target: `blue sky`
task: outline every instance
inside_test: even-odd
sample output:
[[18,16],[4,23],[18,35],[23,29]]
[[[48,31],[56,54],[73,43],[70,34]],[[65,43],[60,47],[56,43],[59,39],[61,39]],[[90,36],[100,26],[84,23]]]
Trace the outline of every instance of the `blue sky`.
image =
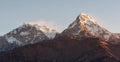
[[21,25],[25,22],[38,22],[40,21],[45,22],[56,25],[57,29],[61,31],[65,29],[71,22],[73,22],[80,13],[86,13],[91,15],[103,26],[107,29],[112,32],[120,32],[119,26],[120,24],[120,0],[0,0],[0,35],[2,35]]

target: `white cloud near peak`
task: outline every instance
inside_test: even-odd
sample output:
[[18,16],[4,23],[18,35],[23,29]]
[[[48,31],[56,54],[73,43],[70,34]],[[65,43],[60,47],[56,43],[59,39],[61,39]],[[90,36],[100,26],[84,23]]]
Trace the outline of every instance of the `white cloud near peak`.
[[37,24],[43,26],[47,26],[49,28],[54,29],[59,32],[60,32],[61,29],[60,29],[58,24],[54,22],[46,21],[30,21],[32,22],[28,22],[26,23],[33,24]]

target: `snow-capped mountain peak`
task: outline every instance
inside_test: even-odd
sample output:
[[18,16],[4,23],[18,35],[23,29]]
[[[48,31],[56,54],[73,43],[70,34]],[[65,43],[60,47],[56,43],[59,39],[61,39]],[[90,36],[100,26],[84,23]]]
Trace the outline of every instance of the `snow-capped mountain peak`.
[[36,27],[29,24],[23,24],[23,25],[19,27],[4,35],[5,39],[9,42],[7,43],[14,43],[18,45],[23,45],[35,43],[43,40],[48,39],[48,38],[41,30],[37,30]]
[[80,22],[84,21],[86,24],[88,20],[89,21],[90,21],[94,23],[94,24],[98,24],[95,19],[91,16],[87,15],[89,14],[81,13],[79,16],[82,21]]
[[70,26],[61,33],[64,35],[70,35],[68,34],[77,35],[79,37],[83,36],[90,37],[97,37],[107,41],[111,39],[113,39],[113,37],[117,37],[117,36],[113,34],[101,26],[93,17],[88,15],[89,14],[81,13],[76,19],[74,22],[69,25]]
[[79,24],[83,23],[81,24],[91,24],[91,23],[95,24],[100,25],[93,17],[88,15],[89,14],[81,13],[77,18],[69,27],[70,28],[74,27],[75,25],[79,23]]
[[56,34],[57,33],[58,33],[55,29],[51,28],[48,28],[47,26],[40,24],[38,24],[26,23],[31,25],[34,26],[37,30],[41,30],[48,38],[54,38]]
[[15,29],[14,29],[8,33],[3,36],[0,37],[0,39],[1,43],[5,43],[5,47],[0,45],[0,51],[5,51],[13,49],[19,46],[23,46],[28,44],[32,44],[43,41],[44,40],[53,39],[55,36],[57,32],[55,32],[57,31],[52,29],[45,27],[47,26],[43,26],[36,24],[32,24],[24,23],[24,24]]

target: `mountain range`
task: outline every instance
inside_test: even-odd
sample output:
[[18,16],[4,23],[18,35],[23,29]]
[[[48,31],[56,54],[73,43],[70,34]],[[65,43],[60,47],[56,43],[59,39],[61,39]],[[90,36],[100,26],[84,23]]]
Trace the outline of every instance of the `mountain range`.
[[5,36],[0,36],[0,62],[119,62],[120,60],[120,49],[119,51],[120,45],[120,34],[118,33],[113,33],[109,31],[100,25],[93,17],[88,15],[89,14],[82,13],[81,14],[77,16],[76,20],[67,27],[63,32],[59,33],[54,29],[48,28],[47,26],[43,26],[39,24],[34,24],[26,23],[4,35]]

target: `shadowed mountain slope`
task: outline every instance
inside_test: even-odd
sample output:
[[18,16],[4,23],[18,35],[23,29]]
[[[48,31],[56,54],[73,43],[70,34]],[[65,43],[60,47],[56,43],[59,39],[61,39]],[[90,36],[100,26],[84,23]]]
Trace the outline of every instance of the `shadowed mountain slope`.
[[[116,46],[113,45],[103,41],[101,41],[97,38],[86,38],[81,40],[69,39],[65,38],[67,39],[58,38],[60,39],[49,40],[49,42],[47,41],[41,42],[31,45],[27,45],[23,47],[21,47],[19,48],[8,52],[0,53],[0,62],[118,62],[120,58],[120,55],[118,55],[119,53],[115,51],[120,51],[116,48],[117,49],[114,49]],[[117,47],[119,47],[120,47],[118,44]],[[109,48],[110,46],[111,48],[111,49]],[[7,57],[7,61],[6,59]]]

